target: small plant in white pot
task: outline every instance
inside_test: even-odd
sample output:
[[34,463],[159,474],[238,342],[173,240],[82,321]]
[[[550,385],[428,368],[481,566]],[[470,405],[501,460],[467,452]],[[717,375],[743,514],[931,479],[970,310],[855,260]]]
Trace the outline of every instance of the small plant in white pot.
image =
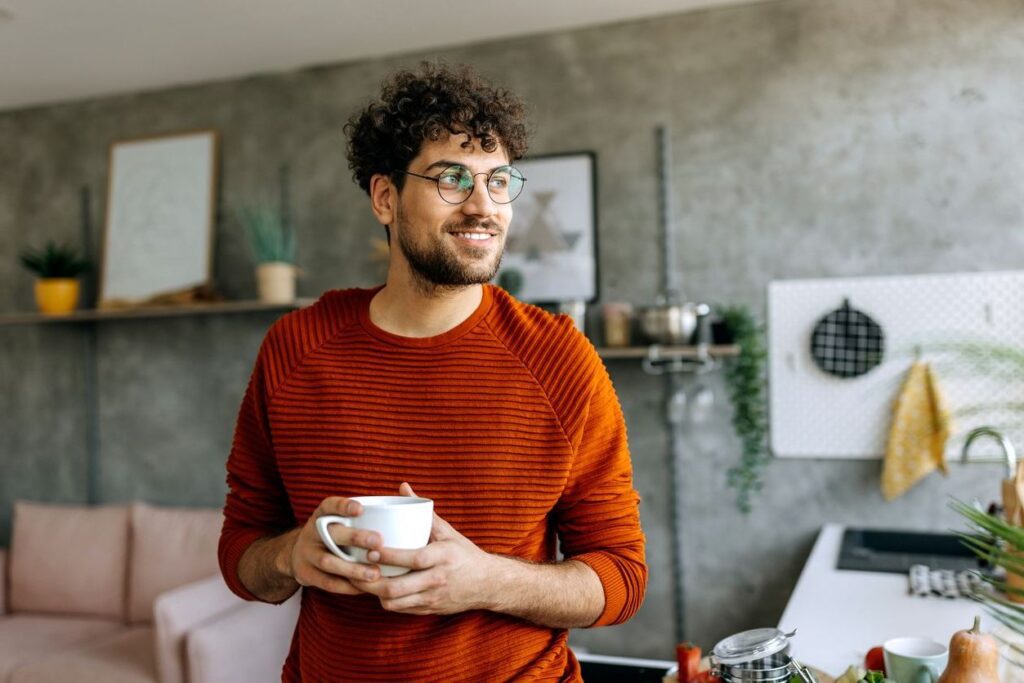
[[268,206],[260,205],[242,208],[239,212],[239,220],[246,231],[256,264],[256,276],[260,301],[268,303],[292,303],[295,299],[296,268],[294,264],[295,250],[295,241],[293,232],[286,224],[280,212]]
[[34,292],[37,307],[41,313],[48,315],[65,315],[72,312],[77,306],[80,292],[78,276],[88,271],[91,265],[88,259],[80,255],[77,249],[69,245],[57,243],[51,240],[41,249],[26,248],[19,255],[22,264],[29,270],[37,275]]

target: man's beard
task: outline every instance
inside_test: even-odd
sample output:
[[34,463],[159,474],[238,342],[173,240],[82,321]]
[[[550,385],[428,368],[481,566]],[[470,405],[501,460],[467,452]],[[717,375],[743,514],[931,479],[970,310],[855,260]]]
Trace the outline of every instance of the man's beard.
[[[490,282],[495,276],[500,266],[503,249],[499,250],[496,258],[489,264],[476,259],[470,264],[461,263],[458,252],[444,243],[444,237],[435,238],[428,244],[421,246],[415,244],[410,235],[413,230],[404,216],[399,213],[397,220],[397,242],[411,269],[413,278],[424,291],[429,292],[439,289],[456,288]],[[492,224],[471,219],[458,223],[444,225],[446,232],[461,228],[467,230],[481,227],[490,228]],[[469,252],[476,251],[485,252],[486,248],[474,249],[470,247]],[[499,231],[495,239],[501,239]]]

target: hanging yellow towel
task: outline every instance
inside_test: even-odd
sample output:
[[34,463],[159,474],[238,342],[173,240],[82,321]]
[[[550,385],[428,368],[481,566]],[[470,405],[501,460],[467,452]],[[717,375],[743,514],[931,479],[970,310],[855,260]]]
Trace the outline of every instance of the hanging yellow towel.
[[951,431],[951,422],[948,408],[930,365],[917,360],[911,367],[894,407],[894,414],[884,460],[881,487],[885,500],[891,500],[906,492],[919,480],[937,468],[946,474],[944,455],[945,445]]

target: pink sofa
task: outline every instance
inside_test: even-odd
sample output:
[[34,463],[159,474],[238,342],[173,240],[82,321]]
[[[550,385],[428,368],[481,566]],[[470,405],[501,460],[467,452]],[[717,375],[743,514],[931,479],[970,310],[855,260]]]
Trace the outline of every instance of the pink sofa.
[[280,606],[243,602],[227,590],[217,568],[216,547],[221,524],[221,511],[154,507],[144,504],[86,507],[17,502],[15,506],[10,550],[0,550],[0,683],[46,683],[73,680],[80,683],[215,683],[278,681],[298,614],[298,595]]

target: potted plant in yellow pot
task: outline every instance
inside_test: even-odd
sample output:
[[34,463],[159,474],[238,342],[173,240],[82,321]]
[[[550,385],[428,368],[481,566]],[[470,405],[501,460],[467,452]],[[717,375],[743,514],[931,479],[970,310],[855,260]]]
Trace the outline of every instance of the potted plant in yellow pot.
[[295,299],[296,268],[294,264],[295,250],[295,241],[293,232],[283,219],[280,212],[268,206],[259,205],[241,208],[238,219],[246,231],[256,264],[256,276],[260,301],[267,303],[292,303]]
[[80,283],[77,277],[90,269],[89,260],[80,255],[74,247],[64,244],[59,244],[51,240],[41,249],[26,249],[21,252],[20,259],[23,265],[38,276],[35,286],[35,301],[40,312],[49,315],[65,315],[73,311],[77,306],[80,292]]

